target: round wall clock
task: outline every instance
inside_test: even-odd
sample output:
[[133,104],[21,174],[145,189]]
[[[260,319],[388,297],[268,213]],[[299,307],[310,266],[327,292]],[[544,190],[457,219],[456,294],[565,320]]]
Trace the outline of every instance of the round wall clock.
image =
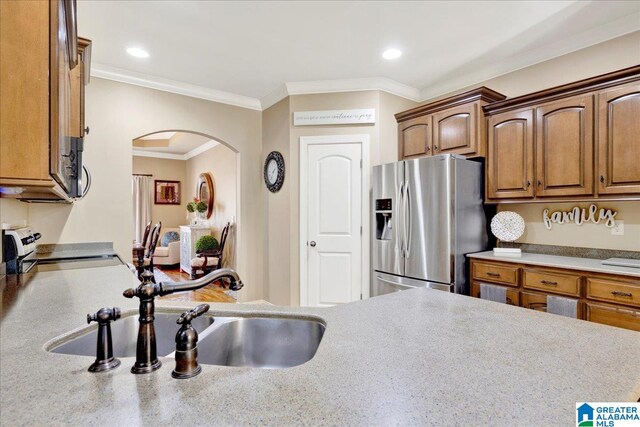
[[273,150],[266,158],[264,166],[264,178],[267,188],[274,193],[279,191],[283,185],[285,174],[285,166],[284,159],[281,153]]

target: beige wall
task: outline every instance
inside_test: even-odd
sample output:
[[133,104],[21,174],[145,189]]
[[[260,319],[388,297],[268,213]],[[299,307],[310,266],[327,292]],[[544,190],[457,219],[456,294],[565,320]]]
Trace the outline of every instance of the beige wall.
[[[13,227],[16,226],[23,226],[27,224],[28,220],[28,204],[12,199],[4,198],[0,198],[0,224]],[[2,244],[2,240],[0,237],[0,262],[1,262],[3,250]]]
[[480,86],[486,86],[510,97],[518,96],[602,74],[640,64],[640,30],[632,33],[561,56],[506,74],[474,84],[424,102],[428,103],[434,100]]
[[511,97],[522,95],[544,89],[640,64],[640,31],[617,38],[583,49],[501,76],[480,83]]
[[181,201],[180,205],[171,205],[155,204],[155,200],[152,200],[151,216],[154,223],[161,221],[163,229],[170,228],[176,228],[186,223],[186,205],[190,200],[191,197],[187,187],[186,174],[186,161],[182,160],[154,158],[150,157],[133,156],[132,161],[132,173],[137,174],[149,174],[153,175],[151,178],[152,182],[156,180],[165,180],[180,181],[181,189]]
[[[392,162],[397,160],[397,125],[393,114],[414,107],[418,103],[393,95],[378,91],[353,92],[304,95],[294,95],[265,110],[263,117],[263,159],[270,151],[277,150],[282,153],[286,164],[286,177],[282,189],[276,194],[267,193],[267,213],[265,222],[267,241],[265,253],[266,276],[268,277],[268,292],[266,298],[272,303],[299,305],[299,214],[300,192],[299,184],[300,156],[299,144],[301,136],[364,134],[370,136],[370,165]],[[292,126],[292,112],[301,111],[342,109],[363,109],[375,108],[377,117],[375,124],[358,125]]]
[[291,118],[289,96],[263,112],[263,160],[272,151],[278,151],[283,155],[285,163],[285,179],[279,192],[273,194],[267,190],[264,195],[266,208],[264,222],[266,233],[264,253],[265,276],[267,280],[265,299],[273,303],[289,305],[291,296],[289,283],[291,283],[289,262],[290,256],[290,241],[289,234],[291,230],[290,219],[291,188],[293,180],[297,180],[291,165],[290,146],[290,124]]
[[595,202],[599,208],[611,209],[618,212],[615,219],[624,221],[624,235],[612,235],[611,230],[602,223],[597,224],[589,223],[578,225],[574,223],[562,224],[552,224],[550,231],[545,227],[542,218],[543,209],[549,209],[549,212],[560,211],[567,211],[576,206],[587,209],[591,203],[587,202],[565,203],[544,203],[503,205],[499,206],[499,211],[515,211],[524,218],[526,224],[525,233],[517,242],[550,245],[578,247],[640,251],[640,202]]
[[43,243],[62,242],[113,241],[117,252],[127,257],[131,251],[132,231],[131,176],[132,170],[132,140],[142,135],[163,130],[185,130],[203,133],[225,142],[240,153],[241,161],[240,179],[241,209],[239,221],[239,246],[238,271],[246,285],[240,295],[241,300],[259,299],[263,294],[263,188],[261,176],[261,112],[92,77],[86,93],[86,122],[92,129],[85,141],[85,162],[93,174],[93,186],[86,198],[71,205],[32,205],[28,211],[31,224],[43,233]]
[[[200,174],[207,172],[212,176],[215,196],[213,214],[209,220],[214,234],[219,240],[222,229],[228,221],[235,225],[237,214],[236,208],[237,198],[237,190],[236,185],[237,175],[236,152],[225,146],[220,144],[186,161],[186,182],[183,192],[186,201],[192,200],[196,195],[196,187]],[[236,267],[234,255],[236,243],[235,226],[229,233],[225,247],[224,266],[234,268]]]
[[396,113],[410,109],[418,105],[418,103],[386,92],[380,92],[379,115],[379,121],[380,125],[379,134],[379,156],[378,163],[372,163],[372,165],[389,163],[399,160],[398,155],[398,145],[397,141],[398,135],[398,126],[395,117]]

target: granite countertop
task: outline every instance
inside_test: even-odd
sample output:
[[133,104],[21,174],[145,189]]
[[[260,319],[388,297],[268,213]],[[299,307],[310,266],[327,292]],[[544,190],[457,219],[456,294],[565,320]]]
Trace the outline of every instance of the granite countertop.
[[[416,289],[331,308],[291,308],[287,307],[211,304],[212,315],[252,314],[294,316],[318,316],[326,322],[326,331],[314,359],[305,364],[289,369],[240,368],[205,365],[201,374],[189,380],[175,380],[170,374],[175,362],[162,357],[163,368],[149,375],[133,375],[128,371],[135,359],[121,357],[122,365],[114,371],[98,374],[86,372],[94,358],[45,352],[45,343],[73,329],[86,326],[86,314],[105,306],[118,306],[128,313],[137,308],[137,301],[122,297],[122,291],[138,283],[124,265],[100,268],[36,273],[25,286],[3,285],[0,330],[0,425],[11,425],[263,425],[573,425],[576,401],[636,401],[640,396],[640,337],[639,333],[429,289]],[[184,309],[184,302],[157,301],[158,311]]]
[[494,261],[529,264],[550,267],[562,268],[601,273],[625,275],[636,277],[640,277],[640,268],[616,266],[602,264],[602,260],[587,258],[537,254],[523,252],[520,257],[513,256],[495,255],[493,251],[478,252],[466,256],[473,258]]

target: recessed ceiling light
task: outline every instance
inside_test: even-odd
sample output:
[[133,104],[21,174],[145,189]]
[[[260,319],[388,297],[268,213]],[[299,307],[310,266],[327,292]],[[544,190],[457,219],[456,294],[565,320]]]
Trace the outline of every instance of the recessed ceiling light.
[[394,48],[390,48],[390,49],[385,50],[382,55],[384,59],[391,60],[399,58],[402,54],[403,53],[399,50]]
[[149,53],[146,51],[140,48],[135,47],[131,47],[126,50],[128,54],[138,58],[145,58],[149,57]]

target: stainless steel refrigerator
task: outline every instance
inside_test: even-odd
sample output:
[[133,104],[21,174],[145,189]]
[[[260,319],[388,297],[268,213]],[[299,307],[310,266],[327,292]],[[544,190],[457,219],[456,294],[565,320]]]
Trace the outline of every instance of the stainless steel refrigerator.
[[375,296],[416,287],[427,287],[469,295],[469,285],[465,279],[465,254],[485,250],[488,245],[486,218],[483,207],[483,164],[455,155],[439,155],[377,166],[373,168],[373,267],[371,295]]

